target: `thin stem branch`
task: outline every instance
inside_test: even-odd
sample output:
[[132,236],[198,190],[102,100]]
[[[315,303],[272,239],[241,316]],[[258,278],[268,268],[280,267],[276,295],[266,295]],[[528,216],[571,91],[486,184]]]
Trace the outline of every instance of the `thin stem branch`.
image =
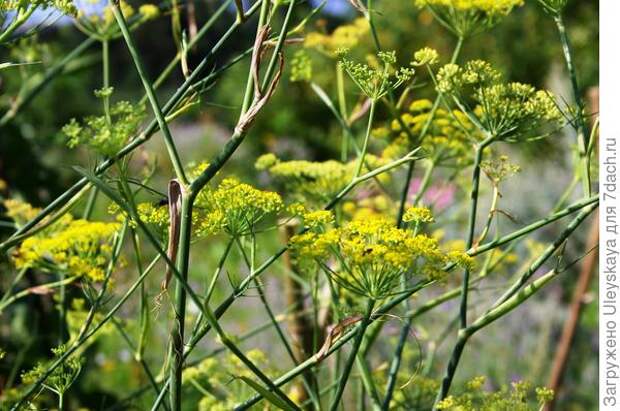
[[369,325],[375,303],[374,299],[368,299],[366,310],[352,347],[344,367],[341,372],[341,377],[330,407],[330,411],[336,411],[340,404],[341,399],[348,381],[350,373],[354,364],[366,330]]
[[157,121],[159,128],[162,132],[166,147],[177,177],[183,185],[187,185],[188,183],[178,152],[163,112],[159,103],[158,99],[148,78],[139,54],[134,43],[125,19],[119,6],[114,2],[112,2],[112,9],[117,22],[120,28],[131,56],[148,98]]
[[587,151],[589,131],[587,123],[585,119],[585,104],[581,94],[578,82],[577,73],[574,65],[569,38],[564,23],[563,18],[561,14],[557,14],[554,18],[559,35],[565,61],[571,84],[575,102],[577,106],[577,138],[581,168],[581,177],[583,188],[584,197],[591,196],[590,159]]

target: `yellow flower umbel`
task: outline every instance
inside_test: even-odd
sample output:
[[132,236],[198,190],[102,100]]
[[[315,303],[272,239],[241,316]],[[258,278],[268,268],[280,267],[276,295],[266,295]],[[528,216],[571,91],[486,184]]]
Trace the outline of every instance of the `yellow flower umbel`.
[[[416,235],[412,231],[397,228],[392,221],[379,215],[375,215],[352,221],[339,228],[330,229],[322,232],[310,231],[291,238],[291,245],[300,259],[307,258],[314,260],[327,272],[333,280],[348,291],[376,300],[384,298],[395,293],[402,275],[409,277],[434,280],[443,275],[443,267],[449,262],[464,262],[463,253],[453,254],[441,252],[437,240],[422,234]],[[336,268],[330,267],[329,262],[332,258],[338,263]]]
[[338,52],[340,58],[339,65],[349,76],[359,89],[370,99],[377,100],[381,98],[391,91],[408,82],[414,76],[414,71],[412,68],[404,67],[399,68],[395,66],[397,62],[395,52],[380,52],[376,55],[378,64],[372,66],[362,63],[357,63],[347,57],[348,49],[343,49]]
[[440,23],[459,37],[464,37],[489,28],[496,24],[516,7],[523,5],[524,0],[416,0],[416,5],[421,8],[428,7]]
[[304,47],[309,48],[313,48],[333,57],[336,51],[343,48],[352,48],[357,45],[360,41],[370,30],[368,19],[361,17],[356,19],[350,24],[338,26],[330,35],[314,32],[308,33],[304,42]]
[[483,139],[483,135],[462,111],[458,110],[447,111],[441,108],[436,110],[430,122],[433,103],[428,99],[414,100],[400,117],[401,121],[393,120],[390,124],[374,129],[372,135],[377,138],[386,140],[388,143],[382,154],[384,158],[394,160],[400,158],[418,145],[421,145],[425,153],[439,163],[450,161],[459,165],[470,161],[472,154],[472,145]]
[[[296,200],[307,201],[320,204],[331,199],[337,194],[350,182],[354,175],[356,166],[356,162],[343,163],[335,160],[330,160],[323,162],[312,162],[303,160],[281,161],[273,154],[269,153],[258,158],[254,166],[259,170],[266,170],[277,183],[281,184],[287,193],[291,193]],[[369,171],[366,167],[375,168],[387,164],[388,161],[372,155],[367,155],[363,171]]]
[[[201,191],[197,197],[192,215],[192,229],[195,236],[200,237],[217,234],[223,232],[236,237],[249,235],[256,231],[256,225],[269,216],[274,215],[284,208],[284,204],[279,194],[273,192],[260,190],[248,184],[242,183],[235,178],[226,178],[215,188],[207,187]],[[160,205],[152,202],[145,202],[137,205],[138,215],[142,221],[155,227],[161,236],[166,236],[169,223],[169,212],[167,204]],[[118,215],[119,221],[123,221],[128,217],[115,207],[109,211]]]
[[[132,138],[136,135],[145,116],[145,107],[141,104],[134,105],[127,101],[119,101],[110,107],[110,119],[105,116],[87,116],[81,121],[73,119],[61,129],[63,133],[67,138],[67,145],[71,148],[84,145],[103,155],[113,156]],[[112,92],[112,88],[96,91],[95,95],[100,98],[109,97]]]
[[198,231],[204,234],[212,234],[223,231],[232,236],[245,236],[254,232],[256,224],[269,215],[273,215],[283,208],[282,198],[276,192],[263,191],[246,184],[240,182],[234,178],[228,178],[223,180],[215,190],[206,190],[199,195],[196,204],[199,222]]
[[[501,74],[488,63],[480,60],[473,60],[461,66],[454,64],[447,64],[438,71],[437,78],[437,87],[438,91],[451,97],[454,102],[467,114],[470,120],[496,139],[510,141],[536,133],[545,125],[557,125],[562,119],[562,115],[553,96],[547,90],[537,90],[533,86],[516,82],[508,83],[503,82]],[[474,101],[474,108],[469,108],[467,101]]]
[[112,257],[112,242],[121,225],[115,223],[93,222],[82,220],[64,220],[36,236],[25,239],[13,254],[14,263],[19,268],[34,267],[48,271],[61,271],[71,276],[84,277],[91,281],[102,281],[105,277],[105,270]]
[[477,377],[465,384],[466,391],[461,394],[448,396],[436,405],[437,410],[452,411],[494,411],[499,410],[522,411],[535,411],[544,408],[544,405],[553,399],[553,391],[547,388],[538,387],[533,391],[531,383],[520,381],[512,383],[510,388],[504,385],[497,391],[493,392],[484,390],[485,377]]
[[423,207],[409,207],[405,212],[403,216],[403,222],[424,223],[433,222],[434,218],[429,208]]

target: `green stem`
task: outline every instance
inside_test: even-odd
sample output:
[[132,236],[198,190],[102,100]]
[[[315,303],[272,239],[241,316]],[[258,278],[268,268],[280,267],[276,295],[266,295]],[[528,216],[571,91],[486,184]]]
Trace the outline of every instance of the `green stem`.
[[[33,287],[18,292],[9,297],[7,294],[0,304],[0,314],[9,306],[18,300],[26,297],[34,293]],[[60,280],[49,283],[43,284],[36,287],[43,289],[43,288],[48,289],[60,288],[67,285],[72,283],[79,279],[79,277],[74,276],[66,278],[62,274]]]
[[[187,51],[191,50],[202,41],[204,37],[215,22],[217,22],[222,14],[226,11],[233,0],[225,0],[222,4],[210,17],[196,34],[187,44]],[[178,52],[168,65],[160,74],[154,82],[153,86],[156,90],[165,81],[177,66],[182,57],[182,53]],[[254,6],[248,11],[248,15],[252,14],[257,10]],[[141,103],[145,103],[147,96],[143,96]]]
[[90,190],[89,197],[88,197],[85,209],[83,213],[83,219],[88,220],[92,215],[98,194],[99,191],[97,187],[92,187]]
[[104,112],[106,120],[109,126],[110,126],[112,122],[110,110],[110,98],[109,94],[107,90],[110,86],[110,78],[109,55],[109,41],[105,39],[101,41],[102,47],[102,56],[103,78],[103,87],[104,91],[103,100]]
[[575,102],[577,106],[577,136],[582,177],[583,192],[585,197],[591,196],[590,158],[587,151],[588,143],[587,139],[589,135],[587,123],[584,117],[585,110],[585,106],[578,83],[577,75],[573,60],[569,38],[561,14],[557,14],[554,18],[559,35],[562,48],[567,69],[571,83]]
[[177,177],[183,185],[187,185],[188,183],[178,152],[163,112],[156,95],[144,69],[140,56],[134,43],[122,12],[116,3],[112,2],[112,9],[134,63],[138,74],[140,78],[157,121],[159,128],[162,132],[166,147]]
[[370,298],[367,303],[367,307],[359,328],[354,342],[346,362],[342,371],[340,381],[330,407],[330,411],[336,411],[338,408],[347,383],[349,379],[349,376],[356,358],[367,328],[370,323],[373,309],[376,301]]
[[172,363],[170,369],[171,390],[170,391],[170,407],[172,411],[180,411],[182,402],[182,374],[184,358],[184,341],[185,317],[187,293],[184,286],[187,282],[188,276],[191,235],[191,226],[193,202],[194,201],[184,196],[181,201],[181,216],[177,268],[182,277],[182,281],[177,281],[175,293],[175,317],[174,324],[171,334],[170,356]]
[[592,204],[583,209],[566,227],[559,237],[551,244],[544,251],[521,276],[519,280],[510,287],[497,301],[492,307],[496,307],[504,303],[519,291],[519,290],[536,272],[564,243],[566,240],[581,224],[598,206],[598,204]]
[[355,174],[354,175],[354,179],[360,176],[364,163],[365,157],[367,153],[368,145],[372,129],[372,126],[374,119],[376,104],[376,100],[371,98],[370,102],[370,106],[368,122],[365,136],[362,148],[361,154],[360,154]]
[[[340,65],[336,65],[336,72],[337,90],[339,111],[341,117],[346,123],[347,113],[346,97],[344,87],[344,73],[342,68]],[[348,145],[349,133],[346,128],[342,131],[341,142],[341,161],[346,163],[348,156]]]
[[598,202],[585,207],[560,235],[530,267],[521,277],[496,303],[482,318],[486,318],[484,320],[478,319],[469,327],[460,327],[457,342],[454,347],[439,391],[436,398],[435,407],[439,401],[443,400],[448,394],[464,348],[468,339],[473,333],[506,313],[514,308],[530,296],[550,279],[543,280],[546,276],[538,280],[518,293],[517,292],[538,269],[559,249],[586,217],[598,207]]
[[[490,145],[494,139],[494,136],[490,136],[481,143],[476,149],[475,159],[472,180],[472,186],[470,198],[471,204],[469,218],[466,248],[470,249],[473,244],[475,232],[476,218],[479,195],[479,190],[481,165],[484,149]],[[469,277],[470,273],[469,270],[465,270],[462,282],[462,288],[460,308],[460,324],[461,328],[465,328],[467,325],[467,308]]]
[[[254,87],[254,79],[251,72],[249,72],[246,83],[246,88],[244,94],[241,111],[240,113],[240,117],[246,113],[250,106],[252,100]],[[265,0],[261,0],[260,3],[261,7],[260,8],[259,17],[256,30],[256,36],[259,32],[263,27],[266,21],[268,15],[270,2]]]
[[382,406],[382,410],[389,410],[393,394],[396,384],[398,372],[401,364],[403,351],[411,329],[412,321],[413,317],[409,317],[405,322],[401,330],[397,346],[393,356],[389,371],[388,380],[386,391]]

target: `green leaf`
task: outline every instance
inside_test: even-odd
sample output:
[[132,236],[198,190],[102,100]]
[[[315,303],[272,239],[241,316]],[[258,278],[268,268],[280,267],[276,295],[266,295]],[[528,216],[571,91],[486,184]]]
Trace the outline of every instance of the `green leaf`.
[[280,409],[287,411],[298,411],[300,408],[294,408],[275,394],[256,382],[250,378],[243,376],[235,377],[240,379],[256,391],[264,398],[272,404]]

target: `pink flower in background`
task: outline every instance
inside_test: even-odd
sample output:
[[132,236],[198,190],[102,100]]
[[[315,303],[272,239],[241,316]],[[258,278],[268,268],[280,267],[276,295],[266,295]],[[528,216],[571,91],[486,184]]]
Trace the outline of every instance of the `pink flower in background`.
[[[429,186],[423,196],[422,201],[425,205],[433,207],[436,211],[441,211],[443,210],[453,203],[456,191],[456,187],[450,183],[445,183],[441,184],[437,184]],[[421,187],[422,178],[416,178],[411,181],[409,189],[409,200],[412,201],[416,196]]]

